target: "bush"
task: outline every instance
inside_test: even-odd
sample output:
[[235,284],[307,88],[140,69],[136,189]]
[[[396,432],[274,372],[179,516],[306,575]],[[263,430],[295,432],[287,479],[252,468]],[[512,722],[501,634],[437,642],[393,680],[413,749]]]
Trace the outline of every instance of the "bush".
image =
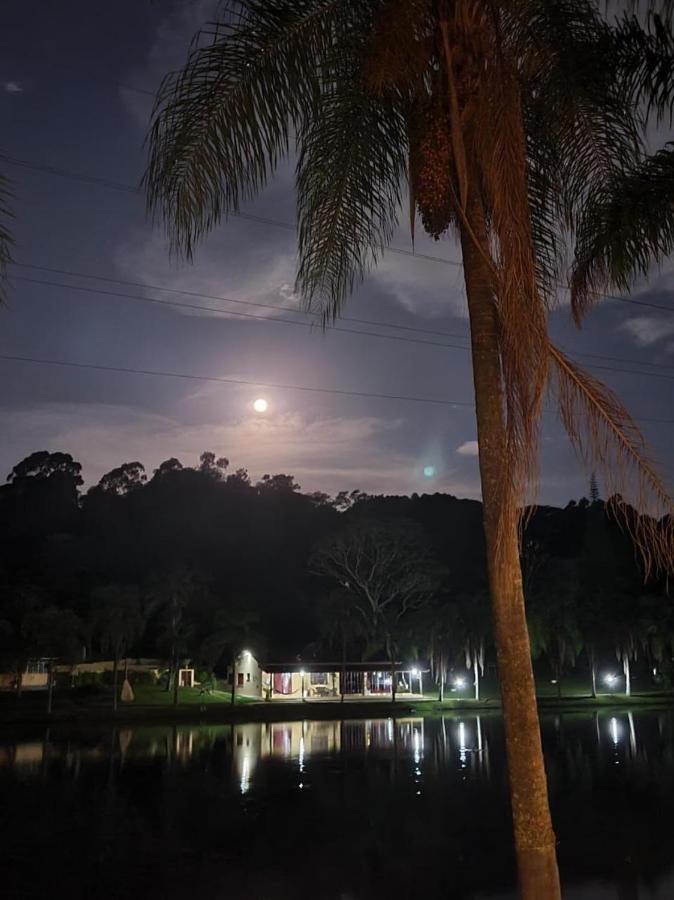
[[[105,687],[100,681],[90,681],[89,683],[77,684],[73,691],[75,697],[84,699],[92,697],[96,697],[108,692]],[[97,673],[84,673],[88,675],[99,674]]]
[[88,687],[94,685],[99,686],[103,684],[102,675],[104,673],[96,672],[83,672],[78,675],[76,681],[76,687]]

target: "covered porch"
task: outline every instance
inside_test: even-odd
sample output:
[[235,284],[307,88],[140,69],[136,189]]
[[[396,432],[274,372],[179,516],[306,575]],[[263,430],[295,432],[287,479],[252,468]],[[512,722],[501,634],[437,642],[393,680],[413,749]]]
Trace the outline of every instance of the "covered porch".
[[392,700],[394,677],[396,695],[408,699],[423,697],[424,675],[430,671],[419,664],[397,662],[393,665],[384,661],[368,662],[343,662],[302,662],[267,664],[262,668],[262,692],[265,699],[274,702],[312,700],[339,701],[343,697],[349,700]]

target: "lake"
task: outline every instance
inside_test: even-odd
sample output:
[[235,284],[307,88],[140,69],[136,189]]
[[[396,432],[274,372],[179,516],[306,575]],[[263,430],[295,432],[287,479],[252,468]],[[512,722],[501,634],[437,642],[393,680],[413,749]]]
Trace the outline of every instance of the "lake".
[[[421,900],[514,897],[514,870],[501,719],[496,715],[434,718],[414,718],[229,725],[87,729],[61,726],[0,734],[0,822],[2,838],[2,896],[6,898],[123,898],[286,900]],[[575,900],[671,900],[674,893],[674,711],[617,712],[544,715],[542,727],[565,898]]]

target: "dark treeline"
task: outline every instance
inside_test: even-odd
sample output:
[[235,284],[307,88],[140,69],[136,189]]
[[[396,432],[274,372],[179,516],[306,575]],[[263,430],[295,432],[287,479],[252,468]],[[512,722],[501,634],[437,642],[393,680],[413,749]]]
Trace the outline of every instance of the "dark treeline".
[[[194,469],[169,458],[148,476],[140,462],[127,462],[104,476],[97,485],[84,492],[80,466],[68,453],[36,452],[15,466],[0,491],[0,650],[5,662],[20,668],[27,658],[41,655],[73,660],[157,655],[173,666],[188,658],[203,670],[216,670],[245,645],[266,658],[428,658],[440,691],[452,671],[460,670],[478,689],[481,676],[492,658],[480,503],[447,495],[368,496],[356,491],[335,496],[302,493],[291,474],[266,475],[254,485],[243,468],[232,472],[226,459],[205,451]],[[600,663],[613,669],[629,682],[635,659],[641,666],[640,685],[671,682],[674,621],[663,583],[646,584],[631,545],[593,488],[593,498],[570,503],[563,509],[539,506],[529,518],[523,538],[523,566],[533,653],[558,684],[576,667],[591,689]]]

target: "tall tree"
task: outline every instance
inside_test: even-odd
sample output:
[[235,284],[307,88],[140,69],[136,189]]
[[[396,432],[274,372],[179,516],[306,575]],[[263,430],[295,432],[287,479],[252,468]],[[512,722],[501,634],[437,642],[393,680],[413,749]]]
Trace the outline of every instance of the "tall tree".
[[348,648],[367,638],[367,632],[363,618],[353,603],[351,594],[345,588],[340,586],[330,592],[319,601],[318,608],[318,627],[321,638],[329,648],[336,648],[340,659],[340,702],[344,702],[346,681],[346,665]]
[[609,518],[603,504],[594,503],[586,510],[582,542],[578,563],[578,578],[579,596],[576,608],[577,619],[590,670],[592,697],[597,697],[597,667],[598,651],[606,645],[607,632],[606,625],[612,614],[612,601],[619,589],[619,571],[616,547],[612,538]]
[[42,608],[40,592],[31,585],[3,585],[1,589],[0,610],[0,658],[13,675],[16,695],[19,700],[22,694],[23,677],[30,659],[36,655],[38,650],[30,624],[36,612]]
[[128,655],[130,649],[143,633],[145,622],[137,586],[111,584],[96,589],[93,594],[91,611],[93,632],[103,654],[111,654],[113,661],[113,709],[116,713],[118,706],[118,673],[120,660]]
[[429,602],[440,587],[443,571],[441,567],[428,551],[424,536],[413,523],[390,523],[366,521],[351,526],[342,533],[327,539],[317,548],[310,561],[310,567],[315,574],[326,576],[338,585],[351,599],[371,640],[383,646],[391,668],[392,700],[396,699],[396,664],[400,640],[410,613],[419,609]]
[[234,704],[236,700],[237,674],[237,663],[243,653],[253,645],[259,654],[261,640],[254,630],[259,621],[258,615],[249,609],[241,607],[230,607],[216,611],[212,630],[202,645],[200,653],[210,666],[214,666],[218,661],[224,652],[228,653],[231,675],[231,703]]
[[157,645],[169,651],[169,667],[166,688],[167,693],[173,690],[173,704],[177,707],[179,696],[179,673],[181,661],[194,636],[194,626],[189,620],[189,607],[195,597],[203,588],[195,572],[187,568],[179,567],[168,571],[153,580],[148,590],[148,615],[152,616],[158,611],[160,620],[160,630]]
[[578,594],[578,582],[575,562],[550,556],[543,565],[535,584],[527,594],[527,615],[533,656],[546,655],[557,686],[557,694],[561,699],[563,677],[568,667],[574,666],[582,648],[577,606]]
[[[614,460],[636,467],[640,487],[650,490],[658,509],[671,507],[651,468],[643,465],[641,436],[613,395],[548,341],[546,307],[554,298],[564,243],[559,234],[576,223],[579,211],[640,156],[639,125],[630,99],[617,87],[618,37],[588,0],[553,3],[524,0],[350,0],[242,0],[228,7],[182,71],[168,77],[160,91],[150,137],[150,159],[146,179],[149,207],[164,217],[173,250],[188,256],[208,231],[263,187],[296,136],[300,258],[297,287],[306,304],[319,307],[327,324],[338,315],[348,294],[390,243],[398,222],[404,181],[408,180],[412,225],[417,211],[427,232],[436,237],[453,227],[461,244],[470,325],[485,535],[512,791],[515,838],[523,898],[557,898],[560,892],[536,706],[519,559],[518,511],[536,468],[538,426],[543,396],[551,371],[559,391],[562,418],[575,444],[607,468]],[[635,521],[635,536],[661,557],[667,553],[652,519],[643,516]]]
[[81,649],[81,621],[72,610],[50,606],[33,612],[27,617],[24,626],[25,632],[35,649],[36,654],[47,658],[48,676],[47,713],[51,714],[53,706],[54,674],[54,664],[59,661],[70,663],[76,660]]
[[467,670],[472,671],[474,688],[474,700],[480,700],[480,678],[484,673],[484,667],[486,647],[491,628],[489,613],[488,597],[483,593],[472,595],[462,595],[450,605],[451,642],[463,657]]

